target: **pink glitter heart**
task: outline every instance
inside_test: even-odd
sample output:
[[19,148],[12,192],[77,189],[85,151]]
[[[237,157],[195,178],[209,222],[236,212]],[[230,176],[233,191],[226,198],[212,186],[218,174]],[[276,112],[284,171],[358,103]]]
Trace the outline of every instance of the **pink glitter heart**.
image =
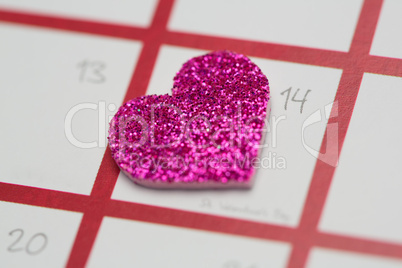
[[122,105],[110,123],[109,142],[113,158],[126,175],[139,184],[152,187],[177,188],[217,188],[234,187],[241,188],[250,186],[255,173],[255,161],[258,156],[260,144],[263,138],[265,122],[269,100],[269,87],[267,78],[258,67],[245,56],[227,51],[219,51],[191,59],[185,63],[174,79],[173,95],[152,95],[133,99]]

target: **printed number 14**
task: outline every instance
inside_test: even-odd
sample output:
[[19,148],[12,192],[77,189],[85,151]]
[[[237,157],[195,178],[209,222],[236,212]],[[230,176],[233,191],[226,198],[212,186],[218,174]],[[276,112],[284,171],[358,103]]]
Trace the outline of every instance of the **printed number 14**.
[[[301,103],[300,108],[300,113],[302,113],[303,112],[304,104],[307,100],[307,95],[312,91],[308,89],[304,95],[303,99],[296,99],[297,94],[299,93],[300,89],[297,89],[295,93],[293,95],[291,99],[291,101],[295,102],[299,102]],[[287,94],[286,97],[285,106],[284,104],[284,109],[287,110],[289,99],[292,89],[292,87],[290,87],[290,88],[282,92],[281,91],[281,95]]]

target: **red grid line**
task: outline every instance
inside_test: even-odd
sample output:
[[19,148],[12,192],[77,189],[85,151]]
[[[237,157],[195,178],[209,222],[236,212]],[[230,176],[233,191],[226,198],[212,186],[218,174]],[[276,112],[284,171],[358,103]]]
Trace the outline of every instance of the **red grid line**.
[[396,76],[402,76],[402,59],[392,58],[363,54],[356,57],[349,52],[332,51],[321,49],[317,49],[255,41],[248,41],[236,39],[210,36],[206,36],[189,33],[168,32],[164,41],[164,43],[177,46],[189,47],[207,50],[219,50],[223,48],[229,48],[235,51],[246,55],[250,57],[257,57],[269,59],[326,67],[344,69],[355,65],[357,59],[366,72]]
[[[67,267],[84,267],[89,256],[103,218],[107,216],[142,221],[257,238],[287,242],[293,244],[293,250],[288,263],[288,267],[304,267],[311,247],[317,246],[397,258],[402,259],[402,244],[358,238],[319,232],[317,228],[335,169],[318,160],[316,166],[298,229],[179,210],[125,202],[110,199],[119,171],[111,157],[110,151],[107,147],[90,196],[4,183],[0,183],[0,200],[5,201],[79,212],[84,213],[68,262]],[[69,18],[65,18],[8,10],[0,10],[0,21],[52,29],[143,41],[143,47],[125,98],[127,100],[145,94],[161,44],[165,44],[209,50],[230,49],[251,56],[291,62],[344,69],[336,96],[338,102],[339,144],[339,154],[345,137],[361,81],[364,72],[369,72],[402,77],[402,60],[369,55],[369,51],[383,0],[365,0],[349,52],[341,52],[227,38],[169,31],[166,27],[173,4],[173,0],[160,0],[152,24],[146,28]],[[335,149],[331,144],[325,149],[326,138],[325,134],[320,151]]]
[[67,267],[84,267],[96,237],[99,228],[103,218],[105,204],[110,198],[120,169],[114,164],[109,147],[107,147],[98,172],[90,197],[88,197],[87,202],[88,209],[85,210],[70,255],[67,265]]
[[140,40],[146,36],[148,29],[109,23],[100,22],[81,19],[65,18],[64,17],[33,13],[24,12],[24,13],[17,11],[5,9],[0,9],[0,21],[15,23],[31,26],[35,26],[48,28],[56,30],[60,30],[84,33],[97,35],[135,40]]
[[316,246],[323,247],[345,251],[352,251],[365,254],[376,255],[393,258],[400,259],[402,250],[402,245],[394,243],[388,242],[374,241],[367,239],[352,237],[343,236],[338,234],[334,234],[320,233],[317,232],[313,240]]
[[[224,48],[229,48],[237,52],[250,56],[290,62],[342,69],[354,63],[354,59],[350,57],[349,53],[345,52],[326,50],[263,42],[203,35],[191,33],[185,33],[166,30],[159,33],[163,35],[162,43],[171,45],[195,48],[206,50],[218,50]],[[84,33],[133,40],[146,40],[152,33],[152,29],[86,20],[82,20],[29,13],[23,13],[4,9],[0,11],[0,21],[22,24],[32,26],[44,27],[52,29]],[[390,58],[378,56],[366,55],[362,55],[367,61],[364,65],[367,72],[397,76],[402,76],[402,59]]]
[[0,200],[2,201],[18,203],[51,208],[70,211],[81,212],[85,212],[89,208],[87,205],[89,198],[88,196],[84,195],[77,194],[45,189],[26,186],[22,185],[18,185],[0,182]]
[[255,222],[218,216],[167,208],[158,207],[150,205],[132,203],[123,201],[111,200],[105,212],[105,216],[128,219],[174,226],[214,232],[257,238],[262,239],[292,242],[295,229],[288,227]]
[[[109,146],[105,153],[90,196],[93,209],[85,212],[79,228],[77,236],[70,255],[67,267],[84,267],[87,261],[104,215],[104,210],[111,196],[119,173],[119,169],[112,158]],[[142,50],[139,58],[127,92],[125,97],[124,102],[135,97],[145,94],[147,86],[151,76],[161,43],[161,37],[158,33],[165,31],[165,27],[174,1],[161,1],[158,6],[150,29],[150,33],[144,41]]]
[[[335,100],[338,104],[338,118],[339,128],[337,144],[329,144],[329,148],[324,148],[325,144],[324,141],[321,146],[321,152],[338,150],[338,154],[340,153],[351,117],[364,72],[364,61],[369,52],[376,27],[382,4],[382,0],[366,0],[362,8],[350,49],[348,54],[354,64],[347,65],[342,74]],[[321,216],[335,170],[333,166],[328,165],[318,159],[315,168],[301,219],[299,224],[296,242],[293,246],[293,249],[288,264],[288,268],[299,267],[304,267],[311,247],[315,245],[314,236],[317,232],[318,223]],[[326,141],[327,131],[323,140]]]

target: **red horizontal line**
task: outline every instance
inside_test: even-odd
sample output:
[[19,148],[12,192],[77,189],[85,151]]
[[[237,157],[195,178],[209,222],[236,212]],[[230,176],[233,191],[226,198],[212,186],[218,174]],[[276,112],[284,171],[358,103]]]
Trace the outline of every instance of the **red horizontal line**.
[[168,32],[164,40],[164,43],[172,45],[208,50],[219,50],[226,49],[235,51],[251,57],[258,57],[284,61],[295,62],[305,64],[336,68],[343,68],[348,60],[348,53],[343,52],[287,45],[278,44],[266,42],[253,41],[237,39],[202,35],[190,33]]
[[80,212],[83,212],[90,208],[89,204],[90,198],[89,196],[72,193],[58,191],[19,185],[0,182],[0,200],[3,201],[30,205],[56,209]]
[[[205,50],[216,50],[229,49],[249,56],[319,66],[343,69],[346,66],[354,65],[356,61],[351,57],[350,53],[345,52],[272,43],[267,42],[253,41],[231,38],[227,38],[190,33],[177,32],[171,31],[157,33],[151,29],[125,25],[80,19],[69,18],[57,16],[0,9],[0,21],[16,23],[31,26],[36,26],[69,31],[141,41],[153,39],[151,35],[160,34],[163,43],[171,45],[193,48]],[[369,56],[364,62],[360,57],[360,63],[366,72],[402,77],[402,60],[379,56]],[[355,42],[368,42],[359,36]],[[366,59],[366,54],[361,56]],[[367,51],[359,51],[359,54]]]
[[392,58],[377,56],[376,56],[371,55],[367,57],[364,70],[365,72],[372,73],[387,75],[393,76],[402,77],[402,59]]
[[29,26],[35,26],[48,28],[52,29],[70,31],[91,34],[134,40],[141,40],[146,37],[148,33],[148,29],[144,28],[124,25],[100,22],[82,19],[66,18],[58,16],[45,15],[32,13],[7,10],[0,8],[0,21],[21,24]]
[[[146,222],[193,229],[241,236],[262,239],[292,243],[296,239],[298,230],[290,227],[283,226],[266,223],[262,223],[213,215],[147,205],[115,200],[106,201],[105,216]],[[95,209],[89,196],[27,186],[4,183],[0,183],[0,200],[2,201],[77,212],[84,212]],[[344,236],[339,234],[317,233],[310,239],[314,246],[351,251],[359,253],[376,255],[402,259],[402,245],[389,242],[372,240],[368,239]]]
[[[172,32],[168,32],[162,41],[168,44],[202,49],[207,50],[214,50],[229,49],[251,56],[275,59],[289,61],[296,61],[301,58],[300,63],[319,65],[330,67],[339,68],[344,67],[338,63],[346,57],[347,53],[285,45],[244,40],[209,36],[186,33]],[[145,40],[151,31],[151,29],[100,22],[40,14],[0,9],[0,21],[50,28],[59,30],[63,30],[101,35],[115,37],[125,38],[133,40]],[[331,59],[337,59],[335,62]]]
[[308,244],[313,243],[310,245],[336,249],[347,250],[364,254],[370,254],[395,258],[402,259],[402,244],[345,236],[338,234],[332,234],[317,232],[308,234],[302,230],[289,227],[266,223],[262,223],[213,215],[174,209],[134,203],[116,200],[111,200],[106,207],[105,212],[105,216],[123,219],[133,220],[186,228],[241,236],[262,239],[292,243],[297,239],[304,239]]
[[395,243],[378,241],[361,238],[344,236],[338,234],[318,233],[317,234],[314,240],[315,246],[341,250],[350,251],[366,254],[378,255],[381,256],[402,259],[402,244],[397,244]]
[[154,206],[115,200],[111,200],[108,204],[105,210],[105,216],[155,223],[201,230],[238,235],[262,239],[266,239],[287,242],[292,242],[295,230],[294,228],[264,223],[255,222],[213,215]]

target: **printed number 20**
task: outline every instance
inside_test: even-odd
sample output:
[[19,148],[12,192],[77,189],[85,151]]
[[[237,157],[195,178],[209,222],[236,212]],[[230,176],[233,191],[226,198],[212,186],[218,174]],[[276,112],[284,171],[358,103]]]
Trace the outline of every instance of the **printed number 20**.
[[16,233],[18,235],[17,239],[8,247],[8,251],[11,252],[16,252],[24,250],[30,255],[34,255],[38,254],[44,250],[47,244],[47,237],[46,235],[42,233],[38,233],[32,236],[26,244],[25,246],[18,245],[24,235],[24,231],[21,229],[15,229],[10,232],[9,235],[12,236]]

